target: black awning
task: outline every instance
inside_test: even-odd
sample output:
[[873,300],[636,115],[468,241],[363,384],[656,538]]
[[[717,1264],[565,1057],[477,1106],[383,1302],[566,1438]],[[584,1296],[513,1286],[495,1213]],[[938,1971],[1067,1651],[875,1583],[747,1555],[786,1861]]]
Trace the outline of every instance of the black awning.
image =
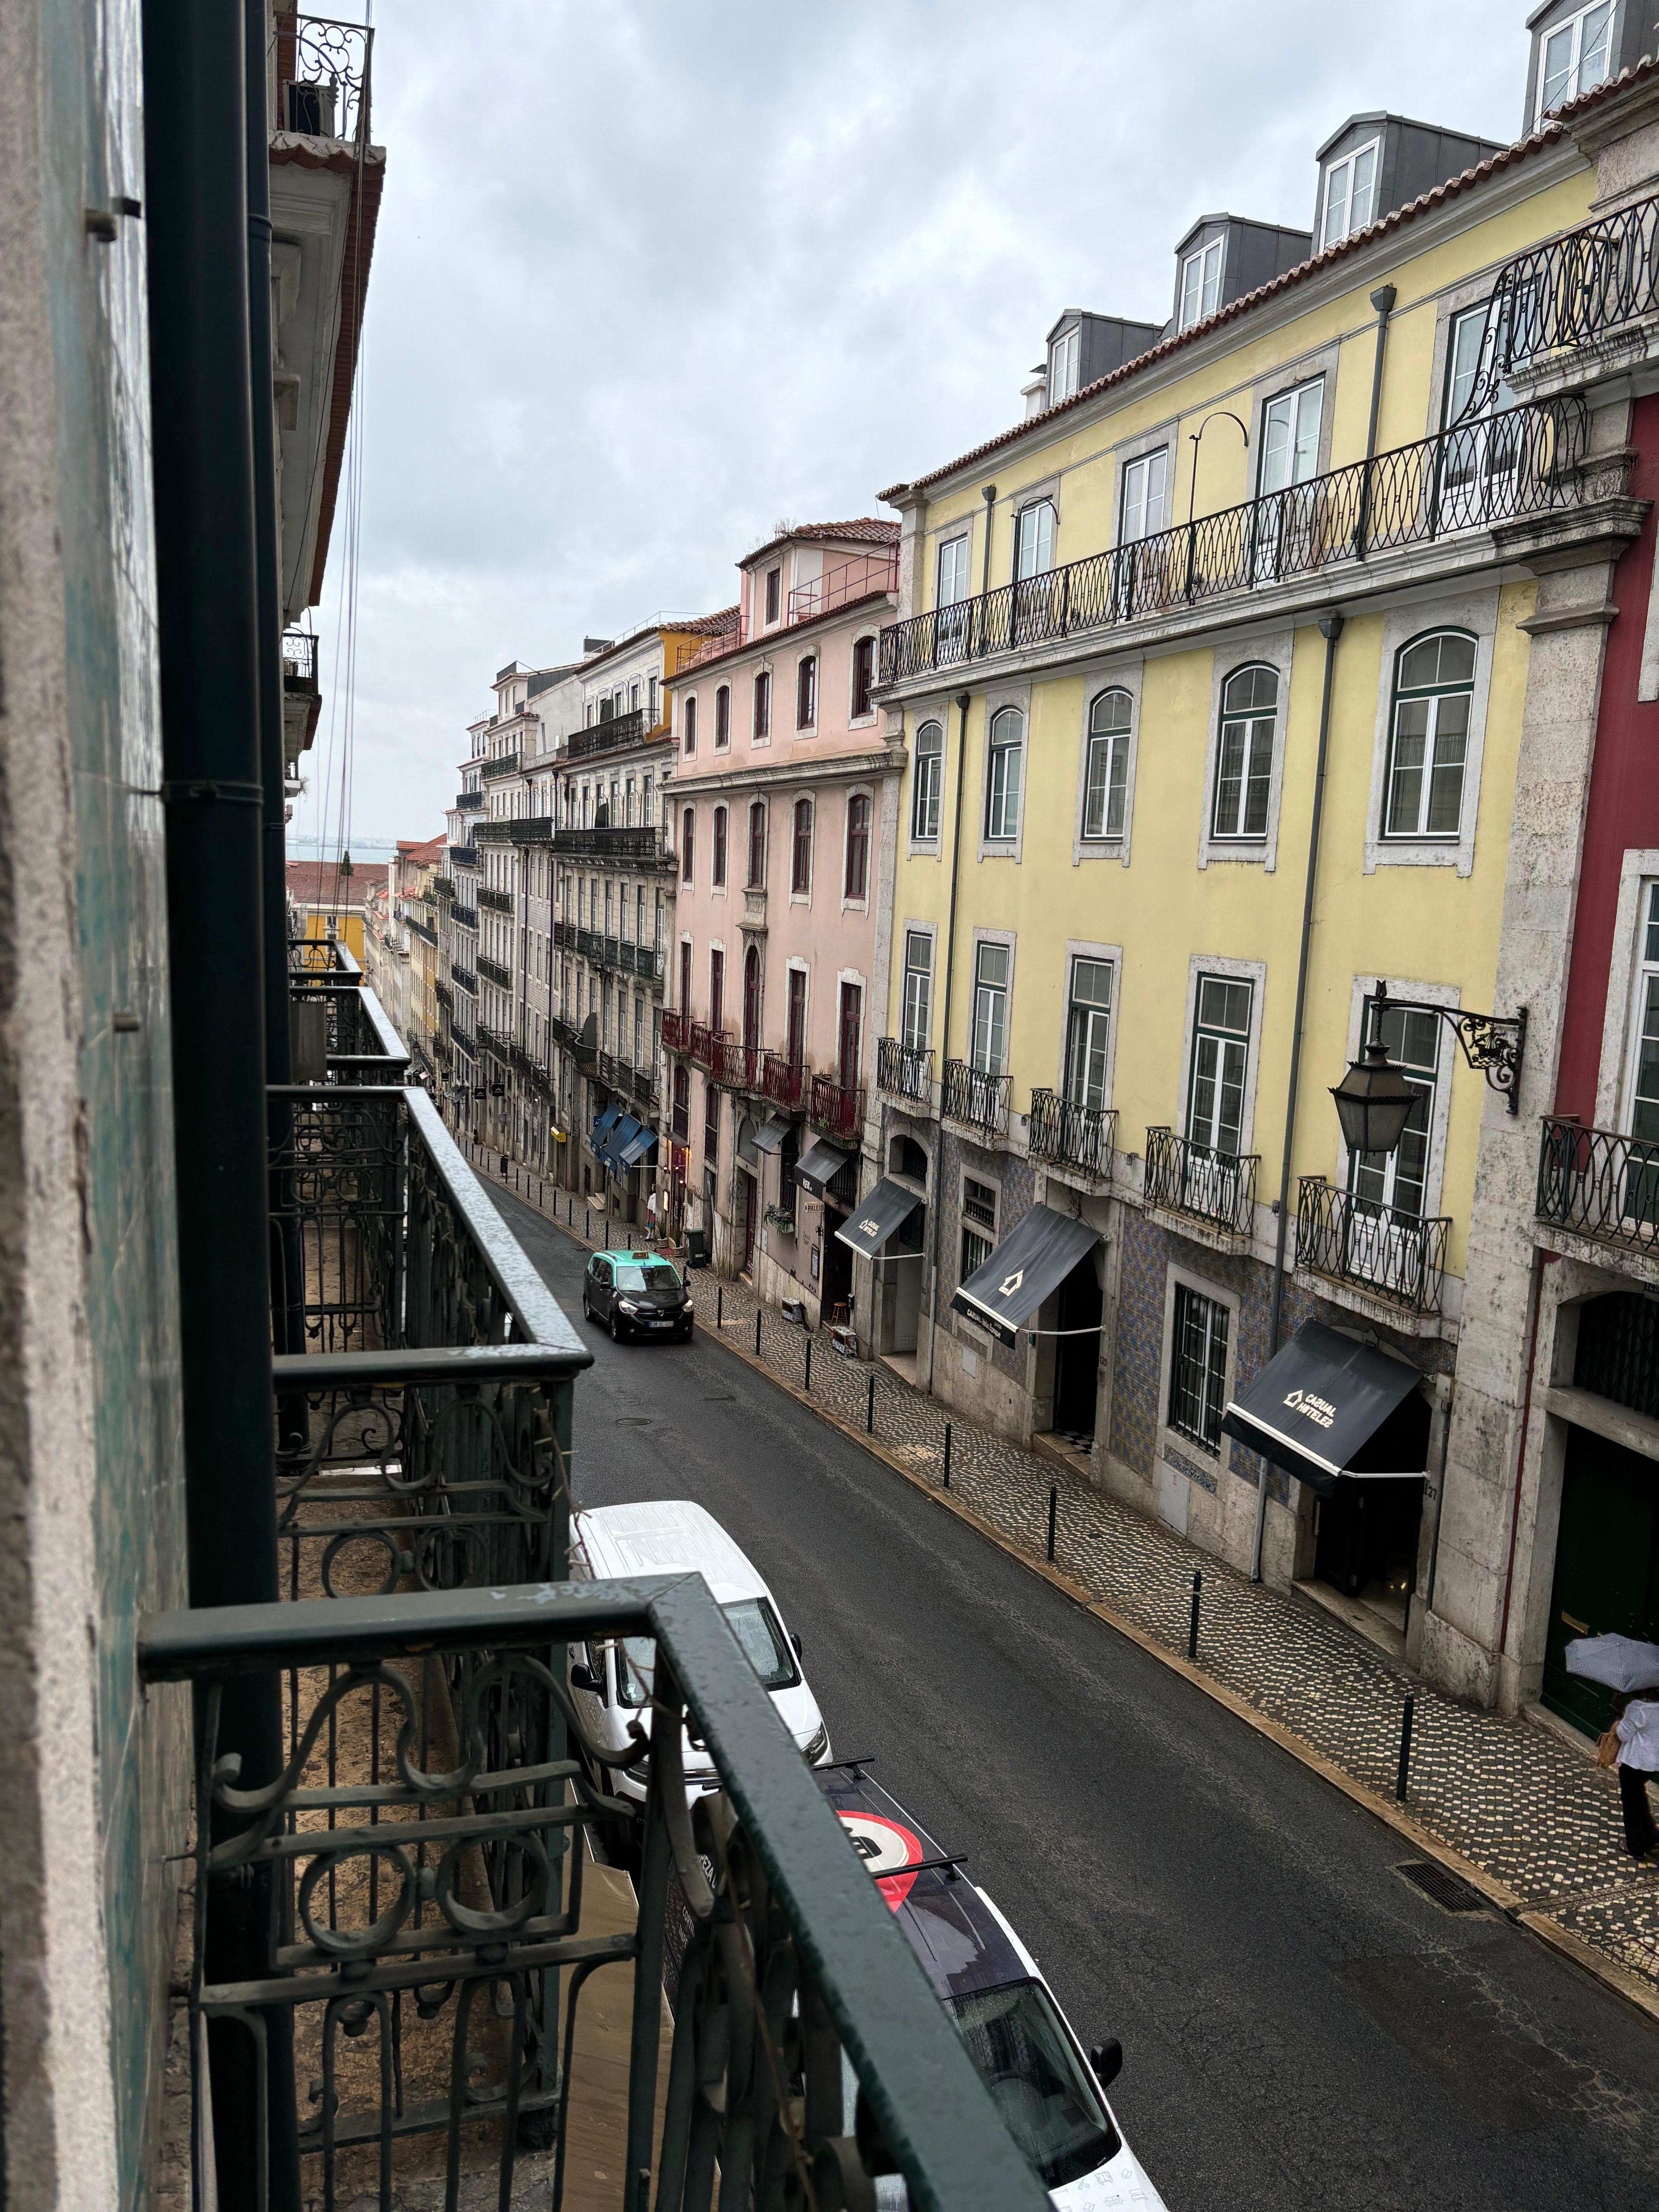
[[821,1199],[825,1195],[825,1188],[848,1164],[850,1155],[821,1138],[817,1139],[796,1164],[796,1178],[813,1195]]
[[862,1257],[872,1260],[878,1258],[888,1239],[921,1202],[914,1193],[887,1179],[882,1179],[854,1206],[848,1218],[836,1228],[835,1236]]
[[1044,1206],[1034,1206],[990,1255],[958,1289],[951,1302],[953,1308],[1012,1346],[1020,1328],[1099,1239],[1099,1231],[1080,1218],[1060,1213]]
[[758,1152],[768,1154],[775,1152],[781,1147],[791,1125],[787,1118],[774,1115],[755,1132],[754,1143]]
[[1425,1474],[1430,1415],[1419,1369],[1312,1321],[1305,1323],[1224,1411],[1221,1425],[1226,1433],[1326,1497],[1334,1494],[1339,1477],[1419,1479]]

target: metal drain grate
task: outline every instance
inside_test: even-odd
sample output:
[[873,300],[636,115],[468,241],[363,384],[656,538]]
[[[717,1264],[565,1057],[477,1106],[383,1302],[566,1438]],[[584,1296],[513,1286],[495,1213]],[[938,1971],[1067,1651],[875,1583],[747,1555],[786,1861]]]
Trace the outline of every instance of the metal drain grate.
[[1467,1881],[1433,1862],[1408,1862],[1396,1865],[1395,1871],[1441,1910],[1455,1914],[1467,1914],[1487,1911],[1489,1901]]

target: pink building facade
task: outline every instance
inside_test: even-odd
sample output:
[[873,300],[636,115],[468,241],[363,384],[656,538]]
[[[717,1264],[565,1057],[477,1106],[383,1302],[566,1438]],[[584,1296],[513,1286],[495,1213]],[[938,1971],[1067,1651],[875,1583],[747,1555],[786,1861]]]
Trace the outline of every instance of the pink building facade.
[[875,519],[792,528],[742,561],[736,626],[687,656],[668,678],[676,746],[666,807],[678,865],[663,1026],[669,1169],[686,1227],[702,1231],[718,1272],[748,1275],[763,1300],[801,1302],[811,1323],[854,1318],[853,1253],[834,1233],[873,1175],[874,1054],[884,1002],[902,745],[873,700],[878,632],[896,608],[897,526]]

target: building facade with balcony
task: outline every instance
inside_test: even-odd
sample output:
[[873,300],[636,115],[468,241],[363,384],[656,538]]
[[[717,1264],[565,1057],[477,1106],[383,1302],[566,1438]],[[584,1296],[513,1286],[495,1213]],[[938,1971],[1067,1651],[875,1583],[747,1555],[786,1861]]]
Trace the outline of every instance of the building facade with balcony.
[[[1541,1064],[1506,946],[1540,807],[1570,822],[1578,786],[1555,781],[1556,748],[1593,726],[1613,567],[1640,529],[1623,404],[1607,390],[1528,393],[1490,374],[1497,274],[1517,252],[1583,222],[1599,188],[1580,99],[1511,149],[1376,113],[1351,118],[1320,149],[1307,232],[1208,217],[1182,240],[1163,329],[1073,317],[1083,337],[1139,327],[1141,344],[1084,384],[1061,318],[1042,410],[969,455],[887,495],[902,514],[902,618],[884,633],[878,698],[902,717],[907,761],[880,1081],[885,1206],[872,1315],[877,1350],[908,1353],[938,1394],[1022,1439],[1042,1437],[1117,1492],[1248,1571],[1301,1584],[1449,1680],[1458,1672],[1431,1625],[1445,1576],[1441,1485],[1492,1132],[1506,1139]],[[1410,1481],[1326,1469],[1297,1449],[1259,1450],[1239,1401],[1308,1326],[1382,1350],[1409,1425]],[[1328,1094],[1376,1027],[1416,1097],[1397,1152],[1349,1157]]]
[[896,610],[897,526],[876,519],[787,530],[739,562],[739,598],[731,627],[684,659],[671,679],[675,739],[668,812],[677,858],[677,892],[667,980],[668,1126],[685,1221],[706,1233],[715,1267],[748,1275],[764,1300],[800,1300],[811,1318],[848,1320],[858,1303],[852,1250],[836,1233],[866,1183],[866,1104],[874,1093],[876,1013],[886,971],[902,750],[874,696],[879,630]]

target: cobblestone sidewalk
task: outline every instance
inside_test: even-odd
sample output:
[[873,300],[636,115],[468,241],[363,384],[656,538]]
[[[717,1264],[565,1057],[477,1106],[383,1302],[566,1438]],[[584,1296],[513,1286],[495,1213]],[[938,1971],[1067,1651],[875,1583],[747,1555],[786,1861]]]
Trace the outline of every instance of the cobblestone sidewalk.
[[[1443,1696],[1309,1601],[1262,1587],[1054,1463],[954,1416],[951,1417],[951,1496],[1011,1547],[1039,1562],[1046,1556],[1051,1486],[1054,1492],[1054,1566],[1069,1583],[1154,1646],[1186,1660],[1194,1571],[1203,1574],[1197,1671],[1337,1770],[1385,1811],[1394,1808],[1404,1697],[1415,1697],[1407,1814],[1419,1830],[1512,1893],[1511,1911],[1632,1975],[1659,2014],[1659,1869],[1635,1867],[1624,1851],[1615,1779],[1537,1722],[1474,1711]],[[946,1410],[882,1364],[848,1358],[756,1301],[745,1285],[702,1276],[697,1282],[698,1322],[757,1363],[919,1479],[943,1487]],[[583,1243],[605,1238],[605,1218],[575,1203],[518,1170],[507,1185]],[[490,1181],[497,1161],[474,1159]]]

